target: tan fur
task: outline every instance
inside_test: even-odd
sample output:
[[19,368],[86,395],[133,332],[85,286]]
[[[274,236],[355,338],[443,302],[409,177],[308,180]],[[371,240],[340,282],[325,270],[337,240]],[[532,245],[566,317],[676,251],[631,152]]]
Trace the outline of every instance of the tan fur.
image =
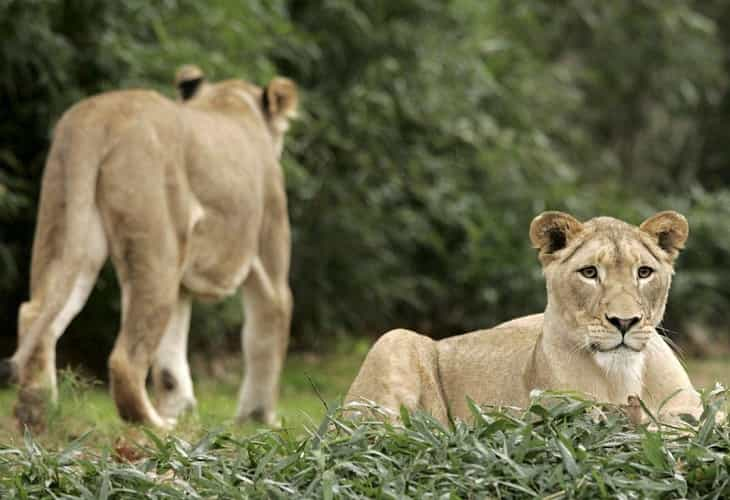
[[[424,409],[445,423],[449,418],[470,419],[467,396],[479,404],[526,407],[533,389],[581,391],[601,401],[626,405],[629,395],[639,395],[654,411],[675,391],[680,391],[662,410],[664,416],[688,412],[698,418],[701,412],[700,400],[681,364],[656,330],[662,318],[673,271],[673,261],[688,235],[686,219],[674,212],[663,212],[647,220],[638,228],[612,218],[602,217],[581,223],[569,215],[557,212],[546,212],[533,221],[530,233],[533,244],[539,250],[547,285],[548,304],[545,313],[520,318],[492,328],[436,341],[407,330],[393,330],[379,339],[368,354],[346,397],[347,402],[371,401],[397,413],[401,404],[410,409]],[[619,329],[608,318],[639,318],[623,337]],[[588,279],[579,271],[587,266],[596,266],[597,279]],[[649,278],[640,279],[637,274],[640,266],[650,266],[654,271]]]
[[[165,427],[175,415],[160,415],[147,396],[144,382],[151,364],[165,365],[165,353],[155,354],[166,329],[184,377],[190,378],[185,358],[190,296],[218,300],[243,289],[247,320],[243,333],[246,373],[238,410],[239,419],[255,416],[270,423],[274,417],[278,380],[288,341],[292,302],[288,281],[290,237],[283,173],[279,161],[287,119],[294,114],[297,103],[296,87],[291,81],[276,77],[265,90],[241,80],[207,83],[198,67],[186,66],[178,73],[179,103],[151,91],[135,90],[104,93],[81,101],[66,112],[57,125],[44,174],[32,260],[31,299],[20,308],[18,348],[12,360],[22,397],[15,410],[22,423],[38,424],[37,399],[27,394],[56,393],[54,352],[56,341],[87,299],[102,265],[110,254],[122,289],[122,326],[109,362],[112,393],[122,418]],[[160,380],[166,380],[168,390],[176,381],[160,375],[167,367],[155,366],[153,381],[161,393]],[[165,401],[162,406],[175,413],[186,406]],[[275,107],[264,99],[265,91],[276,95]]]

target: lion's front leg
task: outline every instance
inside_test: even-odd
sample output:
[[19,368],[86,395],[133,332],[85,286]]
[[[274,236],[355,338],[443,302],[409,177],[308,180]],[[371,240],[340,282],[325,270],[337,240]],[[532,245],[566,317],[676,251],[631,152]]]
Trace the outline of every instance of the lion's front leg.
[[240,392],[236,418],[240,420],[252,419],[268,424],[276,423],[276,405],[279,389],[279,381],[287,349],[292,309],[292,299],[288,284],[282,280],[274,281],[257,260],[243,288],[245,317],[242,335],[245,369],[244,379]]
[[[704,410],[699,394],[692,388],[681,391],[667,401],[663,402],[661,407],[656,405],[650,406],[651,416],[644,410],[637,395],[629,395],[626,404],[622,406],[632,424],[637,425],[648,424],[650,429],[657,429],[657,423],[681,428],[689,426],[683,416],[688,415],[699,421]],[[727,417],[727,413],[722,410],[715,412],[714,419],[717,424],[725,423]]]
[[270,184],[259,241],[259,255],[253,260],[250,272],[242,286],[245,323],[242,329],[242,347],[244,352],[245,374],[240,391],[236,416],[239,421],[252,419],[269,424],[275,423],[280,377],[288,345],[293,304],[293,300],[288,281],[291,248],[289,223],[282,177]]
[[694,388],[686,371],[667,343],[657,333],[650,338],[646,349],[645,376],[643,383],[642,399],[660,421],[671,423],[681,422],[679,415],[688,414],[699,420],[703,410],[702,400],[699,393]]

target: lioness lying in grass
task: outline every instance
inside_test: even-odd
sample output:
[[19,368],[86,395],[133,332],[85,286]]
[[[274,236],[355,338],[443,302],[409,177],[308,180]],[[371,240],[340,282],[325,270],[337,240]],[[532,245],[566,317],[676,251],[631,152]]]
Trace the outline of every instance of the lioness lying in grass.
[[673,263],[688,237],[688,223],[682,215],[668,210],[655,215],[637,227],[609,217],[598,217],[582,223],[570,215],[558,212],[545,212],[533,220],[529,231],[532,244],[538,249],[547,284],[547,306],[544,313],[516,319],[493,328],[436,341],[412,331],[397,328],[382,336],[371,349],[346,397],[346,401],[367,400],[397,412],[400,406],[428,411],[443,423],[450,418],[468,419],[470,414],[467,396],[479,404],[525,406],[533,389],[581,391],[601,401],[625,404],[629,396],[639,395],[654,412],[673,394],[662,408],[662,415],[671,417],[686,412],[698,418],[702,410],[700,398],[682,365],[656,330],[663,316],[673,272]]

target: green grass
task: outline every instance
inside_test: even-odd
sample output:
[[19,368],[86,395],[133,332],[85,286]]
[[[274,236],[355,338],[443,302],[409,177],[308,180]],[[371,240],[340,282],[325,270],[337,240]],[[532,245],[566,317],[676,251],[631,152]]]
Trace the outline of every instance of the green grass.
[[[73,497],[96,498],[180,497],[257,498],[407,498],[618,498],[722,498],[730,495],[730,426],[706,418],[687,432],[664,426],[659,430],[631,425],[618,407],[594,404],[567,394],[536,402],[525,412],[504,412],[492,408],[474,409],[475,423],[444,428],[425,414],[404,414],[404,427],[371,420],[355,423],[341,417],[335,405],[327,412],[321,398],[331,402],[344,394],[365,353],[366,345],[351,345],[323,357],[299,353],[290,354],[283,378],[280,411],[284,424],[277,431],[232,423],[240,371],[235,360],[225,364],[222,376],[195,381],[199,404],[198,413],[185,418],[173,433],[163,434],[120,422],[107,391],[68,374],[61,377],[61,404],[50,414],[48,431],[39,436],[20,435],[10,417],[14,392],[0,390],[0,498]],[[729,381],[730,363],[726,360],[686,363],[695,384],[708,386],[713,380]],[[725,405],[724,392],[708,398],[708,415]]]
[[[345,394],[368,348],[365,342],[340,345],[332,352],[324,356],[307,353],[291,353],[288,357],[282,378],[278,413],[284,426],[302,432],[306,424],[316,425],[326,412],[324,402],[336,401]],[[47,430],[36,438],[43,446],[51,448],[63,447],[66,443],[91,430],[87,443],[97,447],[112,446],[120,437],[135,440],[145,439],[138,426],[125,424],[118,418],[115,407],[107,388],[99,382],[88,381],[70,372],[61,371],[59,375],[59,404],[50,412]],[[232,357],[219,363],[220,377],[194,377],[198,407],[195,413],[182,418],[175,430],[176,435],[192,440],[212,428],[223,428],[237,435],[249,434],[262,427],[254,424],[239,425],[233,421],[241,376],[241,366],[238,357]],[[0,442],[14,446],[24,442],[11,414],[16,394],[14,388],[0,389]]]
[[403,427],[372,420],[356,422],[341,417],[335,409],[327,413],[318,427],[300,438],[285,428],[241,437],[226,431],[212,432],[193,442],[172,435],[162,436],[149,432],[132,463],[116,460],[109,450],[85,447],[83,437],[59,451],[46,451],[27,435],[21,446],[0,448],[0,492],[3,498],[57,497],[110,498],[168,497],[213,498],[653,498],[726,498],[730,491],[730,425],[715,425],[714,414],[725,402],[720,393],[708,398],[706,417],[687,431],[663,426],[660,430],[632,426],[618,407],[596,404],[570,395],[553,394],[535,401],[523,413],[473,407],[474,423],[445,428],[425,414],[402,412]]
[[704,359],[700,360],[696,359],[688,359],[685,364],[688,372],[693,383],[696,387],[703,388],[712,387],[715,382],[719,382],[725,386],[730,388],[730,359],[723,357]]

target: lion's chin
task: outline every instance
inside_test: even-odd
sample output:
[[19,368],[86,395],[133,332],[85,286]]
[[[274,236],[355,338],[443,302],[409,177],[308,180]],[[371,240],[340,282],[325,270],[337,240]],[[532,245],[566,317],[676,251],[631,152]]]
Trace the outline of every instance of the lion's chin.
[[610,387],[608,396],[612,402],[625,403],[627,395],[641,394],[645,358],[643,352],[635,350],[625,345],[620,345],[608,351],[598,351],[594,353],[594,359],[598,367],[602,370],[606,377]]
[[626,344],[621,344],[613,348],[608,351],[609,352],[617,354],[637,354],[641,352],[641,350]]

